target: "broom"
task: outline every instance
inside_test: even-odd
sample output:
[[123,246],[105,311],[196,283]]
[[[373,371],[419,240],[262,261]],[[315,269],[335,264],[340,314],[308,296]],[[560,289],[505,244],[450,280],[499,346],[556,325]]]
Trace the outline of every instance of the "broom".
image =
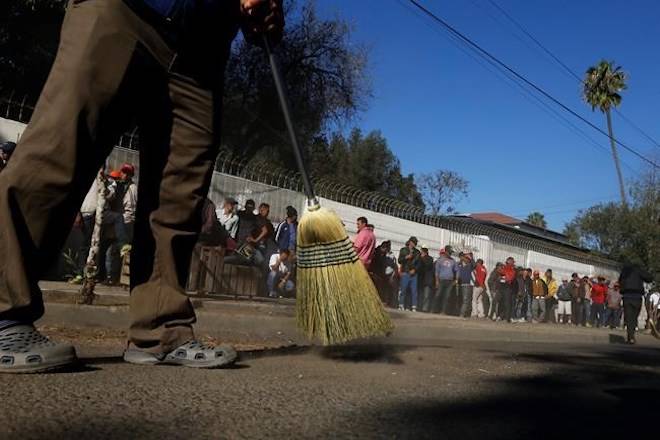
[[325,345],[345,342],[353,339],[384,335],[391,331],[393,326],[383,307],[376,289],[367,271],[358,258],[341,220],[333,211],[321,207],[312,185],[293,126],[288,99],[277,60],[271,49],[268,38],[264,35],[264,44],[269,60],[275,85],[298,167],[301,174],[307,200],[305,212],[299,223],[297,233],[297,296],[296,311],[298,327],[311,339],[318,338]]

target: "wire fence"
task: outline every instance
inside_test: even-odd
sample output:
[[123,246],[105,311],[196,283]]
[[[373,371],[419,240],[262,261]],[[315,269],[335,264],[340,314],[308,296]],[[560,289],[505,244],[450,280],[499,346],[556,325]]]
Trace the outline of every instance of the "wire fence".
[[[379,193],[367,191],[331,179],[313,179],[317,194],[321,197],[344,204],[418,223],[461,233],[487,237],[496,242],[506,245],[568,259],[586,264],[593,264],[614,270],[619,268],[618,263],[598,254],[564,243],[555,242],[533,234],[496,224],[484,224],[467,217],[428,215],[422,207]],[[255,194],[276,193],[275,189],[287,190],[278,192],[278,211],[282,210],[279,205],[291,204],[295,206],[302,195],[303,186],[300,173],[287,169],[279,168],[266,161],[252,160],[246,157],[236,155],[228,148],[222,148],[218,156],[215,168],[221,175],[233,176],[244,180],[241,184],[234,180],[214,178],[215,182],[212,188],[213,201],[219,203],[224,195],[234,195],[238,192],[237,185],[243,185],[242,194]],[[133,129],[121,136],[107,164],[112,168],[118,168],[122,163],[129,162],[139,165],[139,134],[137,129]],[[35,107],[27,97],[11,94],[6,97],[0,97],[0,117],[20,122],[27,123]],[[265,185],[270,188],[260,186],[256,190],[254,183]],[[232,186],[237,188],[228,190]]]

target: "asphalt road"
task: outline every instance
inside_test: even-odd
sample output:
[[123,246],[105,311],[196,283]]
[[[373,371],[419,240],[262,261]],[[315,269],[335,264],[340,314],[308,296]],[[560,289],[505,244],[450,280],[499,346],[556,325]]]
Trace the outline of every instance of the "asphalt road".
[[112,334],[80,337],[80,352],[86,365],[61,374],[0,376],[0,439],[116,439],[328,438],[501,439],[524,438],[573,438],[590,439],[647,437],[657,436],[660,395],[660,344],[646,336],[640,346],[632,347],[603,341],[580,344],[512,340],[510,332],[498,340],[499,327],[489,326],[489,341],[461,340],[460,336],[432,339],[432,326],[416,334],[409,329],[381,342],[328,349],[297,347],[244,353],[242,361],[230,370],[195,370],[176,367],[142,367],[125,364],[120,359],[121,346]]

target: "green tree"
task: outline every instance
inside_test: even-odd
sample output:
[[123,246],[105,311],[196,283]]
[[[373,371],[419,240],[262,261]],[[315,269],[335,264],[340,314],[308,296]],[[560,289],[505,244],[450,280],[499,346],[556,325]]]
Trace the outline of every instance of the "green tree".
[[[276,49],[287,87],[297,133],[301,144],[313,149],[315,141],[332,127],[339,127],[349,122],[359,111],[364,109],[371,90],[367,73],[367,52],[366,47],[351,41],[351,26],[339,18],[322,18],[317,15],[314,1],[307,1],[299,7],[293,1],[287,10],[287,24],[283,41]],[[287,168],[295,169],[295,163],[267,60],[263,49],[251,45],[239,39],[234,46],[226,74],[225,106],[223,120],[223,143],[236,152],[249,157],[260,156]]]
[[455,205],[468,195],[469,182],[457,173],[449,170],[438,170],[431,173],[417,175],[415,180],[422,193],[424,202],[429,213],[433,215],[449,214],[455,212]]
[[613,61],[601,60],[596,66],[592,66],[586,71],[583,83],[583,98],[594,110],[598,108],[606,115],[608,130],[611,146],[613,158],[618,178],[621,200],[624,205],[627,203],[623,177],[612,127],[611,108],[618,107],[621,103],[622,99],[620,92],[627,88],[626,83],[627,76],[622,70],[620,66],[615,66]]
[[416,206],[423,206],[422,198],[416,186],[412,175],[403,175],[399,161],[389,147],[386,140],[379,131],[374,131],[364,135],[360,129],[353,129],[348,136],[337,133],[333,135],[329,141],[322,137],[317,137],[312,144],[308,158],[313,178],[333,180],[367,191],[377,192],[407,202]]
[[39,94],[45,82],[55,55],[59,38],[59,31],[64,15],[67,0],[1,0],[0,5],[0,95],[7,96],[14,92],[14,98],[27,96],[33,103]]
[[547,229],[547,223],[543,214],[539,212],[536,211],[531,213],[527,216],[526,222],[535,226],[545,229]]
[[620,262],[628,262],[638,264],[648,269],[654,274],[656,282],[660,283],[660,187],[652,170],[631,184],[631,202],[630,206],[615,203],[599,204],[580,212],[566,227],[564,232],[574,244],[594,250],[607,255]]

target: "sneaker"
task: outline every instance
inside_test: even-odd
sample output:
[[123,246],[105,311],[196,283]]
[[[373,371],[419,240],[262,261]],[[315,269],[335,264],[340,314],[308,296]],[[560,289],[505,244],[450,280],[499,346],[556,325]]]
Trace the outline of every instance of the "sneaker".
[[412,310],[410,311],[415,312],[417,311],[417,310],[416,306],[412,306]]
[[57,343],[53,342],[39,332],[31,325],[16,325],[0,331],[0,373],[38,373],[57,369],[72,365],[77,362],[75,349],[71,344]]
[[403,311],[405,310],[403,306],[401,305],[399,305],[398,308],[399,311]]
[[141,365],[175,365],[196,368],[217,368],[233,364],[237,358],[237,353],[232,347],[226,346],[212,347],[195,340],[186,343],[168,353],[163,353],[157,354],[144,351],[136,347],[131,344],[124,354],[124,360],[129,363]]
[[269,293],[269,297],[272,298],[276,298],[278,297],[278,293],[276,291],[272,291]]

